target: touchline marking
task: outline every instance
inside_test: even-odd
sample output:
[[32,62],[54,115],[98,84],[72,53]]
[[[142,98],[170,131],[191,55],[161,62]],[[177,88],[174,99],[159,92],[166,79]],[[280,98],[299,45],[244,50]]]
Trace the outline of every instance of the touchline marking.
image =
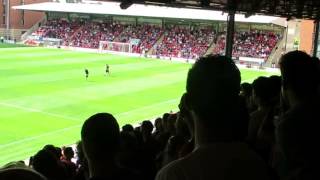
[[[1,158],[1,161],[6,162],[10,159],[12,158],[10,157],[16,157],[18,155],[34,152],[34,150],[37,148],[32,147],[34,148],[23,148],[23,152],[21,151],[17,151],[19,152],[12,153],[9,155],[5,156],[5,158]],[[154,124],[155,118],[159,117],[157,116],[153,117],[148,119],[154,119],[152,120],[151,120]],[[74,149],[76,145],[77,144],[72,144],[67,146],[72,146]],[[180,110],[177,108],[175,108],[171,110],[175,111],[173,112]],[[27,165],[29,161],[29,160],[30,159],[25,159],[27,160],[24,160]],[[135,127],[141,124],[138,123],[134,125],[133,126]],[[160,104],[165,104],[163,103],[157,103]],[[172,101],[174,100],[169,100]]]
[[76,125],[74,126],[73,126],[57,130],[48,132],[46,133],[41,134],[41,135],[25,138],[20,140],[14,141],[13,142],[2,145],[0,145],[0,149],[3,148],[18,144],[25,142],[27,142],[33,140],[38,139],[42,137],[48,136],[62,132],[63,132],[79,127],[83,125]]
[[143,106],[145,107],[137,108],[126,112],[118,113],[120,114],[115,114],[115,116],[124,116],[129,114],[133,112],[140,111],[148,109],[159,106],[159,105],[168,104],[175,102],[179,101],[177,100],[179,99],[170,99],[172,100],[165,101],[158,103],[153,104],[148,106]]
[[48,112],[33,108],[29,108],[21,106],[8,103],[0,102],[0,105],[14,108],[24,110],[30,112],[35,112],[47,115],[54,117],[56,117],[70,120],[73,121],[80,122],[82,121],[78,119],[70,116],[62,115],[54,113],[52,113]]
[[[81,125],[77,125],[53,131],[52,131],[35,136],[30,137],[15,141],[2,145],[0,145],[0,149],[14,145],[33,140],[38,139],[42,137],[49,136],[62,132],[68,131],[75,128],[82,126],[82,123]],[[52,116],[57,117],[63,118],[79,122],[83,122],[75,118],[67,116],[65,116],[53,113],[45,112],[37,109],[29,108],[24,107],[6,103],[0,102],[0,105],[20,109],[31,112],[36,112]],[[179,99],[172,99],[170,100],[158,103],[153,104],[148,106],[145,106],[141,108],[134,109],[129,111],[116,114],[113,115],[115,116],[121,116],[129,114],[136,111],[139,111],[152,108],[160,105],[165,104],[176,102]]]

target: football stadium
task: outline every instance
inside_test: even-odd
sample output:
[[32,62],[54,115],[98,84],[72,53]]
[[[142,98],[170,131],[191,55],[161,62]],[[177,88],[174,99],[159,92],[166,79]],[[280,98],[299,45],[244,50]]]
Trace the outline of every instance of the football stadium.
[[0,21],[0,180],[28,178],[56,180],[91,179],[247,179],[317,179],[318,155],[316,120],[320,120],[318,113],[320,92],[320,68],[318,47],[320,7],[318,1],[310,1],[295,6],[282,0],[278,4],[274,2],[236,1],[136,1],[126,0],[118,1],[64,0],[12,0],[2,0],[0,11],[3,16]]

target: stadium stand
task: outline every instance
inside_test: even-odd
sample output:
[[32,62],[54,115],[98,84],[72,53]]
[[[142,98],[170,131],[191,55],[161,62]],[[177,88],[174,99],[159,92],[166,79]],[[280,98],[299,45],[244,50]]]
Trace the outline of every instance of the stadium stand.
[[[62,45],[66,46],[86,48],[99,49],[99,41],[104,41],[128,43],[132,40],[138,40],[137,43],[132,43],[132,53],[143,54],[149,52],[158,57],[171,57],[189,59],[196,59],[206,54],[211,45],[215,44],[212,53],[217,54],[223,54],[225,45],[225,32],[217,32],[210,27],[196,27],[168,26],[164,28],[155,25],[145,24],[132,25],[119,22],[107,23],[92,21],[86,21],[76,20],[68,22],[62,19],[56,19],[54,20],[48,20],[46,24],[33,33],[34,36],[39,36],[43,38],[53,38],[62,39]],[[258,58],[266,60],[282,36],[272,31],[263,31],[253,30],[251,31],[243,31],[235,33],[235,43],[233,49],[233,58],[246,57]],[[38,44],[32,40],[27,40],[26,43],[32,45]],[[115,44],[112,51],[120,51]],[[162,41],[157,42],[162,37]]]
[[143,50],[146,51],[150,50],[154,44],[159,38],[161,35],[163,31],[161,27],[156,26],[152,25],[148,25],[144,24],[145,25],[139,25],[133,26],[135,25],[129,25],[118,37],[118,41],[122,42],[127,43],[132,39],[138,39],[140,40],[138,44],[137,45],[133,45],[133,51],[131,52],[138,53],[142,53]]
[[66,43],[66,45],[76,47],[89,48],[93,48],[97,49],[99,46],[99,42],[102,41],[112,41],[123,31],[124,27],[124,26],[120,24],[110,23],[89,22],[88,22],[82,23],[81,30],[76,32],[73,36],[70,43]]
[[[189,72],[187,80],[187,92],[182,96],[179,106],[180,111],[176,113],[165,113],[162,117],[155,120],[155,128],[151,121],[146,120],[136,127],[128,124],[123,126],[121,132],[116,119],[110,113],[99,113],[92,116],[84,122],[81,133],[81,140],[77,146],[76,155],[76,163],[72,162],[74,155],[72,148],[68,147],[59,148],[52,145],[47,145],[32,157],[29,165],[25,165],[22,161],[10,163],[0,170],[0,178],[6,180],[10,177],[19,176],[17,168],[24,167],[26,171],[40,177],[44,176],[49,179],[58,179],[62,180],[75,179],[153,179],[159,180],[166,179],[180,179],[180,177],[189,177],[186,179],[244,179],[319,179],[318,167],[319,155],[319,147],[317,143],[318,132],[316,124],[319,117],[318,109],[319,105],[320,69],[319,59],[313,58],[301,51],[294,51],[283,56],[280,61],[281,76],[259,77],[251,84],[245,83],[240,86],[240,72],[231,60],[223,56],[212,56],[200,58]],[[280,106],[280,96],[281,86],[286,97]],[[293,75],[299,73],[303,78]]]
[[[233,56],[237,58],[242,56],[243,57],[262,58],[266,60],[268,58],[271,53],[273,49],[281,38],[281,36],[273,32],[248,31],[250,32],[237,32],[235,33],[233,50]],[[213,51],[214,54],[222,54],[224,53],[225,43],[226,38],[224,33],[219,36],[217,44]]]
[[54,20],[48,20],[45,25],[46,26],[41,26],[34,34],[38,36],[41,36],[45,38],[53,38],[62,39],[63,41],[67,41],[74,33],[79,27],[80,29],[80,25],[78,21],[70,21],[72,22],[62,19],[56,19]]
[[214,33],[212,29],[194,29],[192,30],[188,28],[182,28],[177,26],[175,27],[168,27],[165,32],[163,40],[156,48],[154,54],[160,56],[185,58],[190,59],[194,59],[204,55],[208,49],[214,38]]

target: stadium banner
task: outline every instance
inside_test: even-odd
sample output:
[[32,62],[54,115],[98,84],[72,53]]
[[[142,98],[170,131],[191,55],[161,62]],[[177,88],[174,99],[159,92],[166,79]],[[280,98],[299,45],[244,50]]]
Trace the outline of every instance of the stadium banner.
[[140,41],[140,39],[136,39],[132,38],[130,40],[130,44],[135,45],[139,45]]
[[43,38],[43,41],[47,41],[58,42],[62,41],[62,39],[52,38]]
[[36,35],[29,35],[27,39],[32,40],[33,40],[37,41],[42,42],[43,40],[42,36]]
[[261,58],[257,58],[245,57],[239,57],[239,61],[251,62],[262,63],[265,61],[265,60]]

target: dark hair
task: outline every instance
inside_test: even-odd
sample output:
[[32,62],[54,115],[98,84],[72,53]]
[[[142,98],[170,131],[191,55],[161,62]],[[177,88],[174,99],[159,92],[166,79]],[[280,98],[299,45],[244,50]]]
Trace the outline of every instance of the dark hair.
[[60,167],[57,159],[53,153],[47,150],[43,149],[42,149],[34,155],[33,162],[33,168],[48,178],[60,178],[65,177],[62,167]]
[[63,150],[64,156],[68,159],[72,159],[74,156],[74,152],[72,148],[71,147],[67,147]]
[[270,78],[271,90],[271,94],[274,96],[279,96],[281,91],[281,77],[276,75],[272,75],[274,76],[270,76],[269,80]]
[[152,133],[154,127],[151,121],[147,120],[146,120],[142,122],[141,126],[141,130],[143,133],[147,133],[148,134]]
[[50,152],[54,154],[57,159],[60,159],[61,155],[61,150],[60,148],[60,152],[58,148],[51,144],[48,144],[44,146],[43,149]]
[[134,131],[134,127],[130,124],[125,124],[127,125],[122,126],[122,131],[125,132],[133,132]]
[[318,88],[320,81],[319,62],[317,58],[313,58],[304,52],[300,51],[292,51],[282,56],[280,60],[280,66],[282,77],[282,85],[284,89],[290,88],[295,94],[301,97],[309,96],[317,93]]
[[165,122],[170,115],[169,113],[164,113],[162,117],[162,118]]
[[214,55],[209,55],[211,56],[202,57],[197,61],[189,71],[187,80],[187,84],[186,88],[187,92],[187,100],[191,107],[201,119],[206,120],[210,125],[212,116],[223,118],[232,115],[232,113],[226,111],[229,109],[230,110],[237,104],[239,96],[240,87],[240,83],[241,79],[239,70],[233,61],[229,58],[224,56]]
[[240,88],[243,93],[245,97],[250,97],[252,94],[252,85],[250,83],[244,82],[246,83],[242,83],[240,86]]
[[244,116],[242,111],[240,108],[240,100],[239,96],[241,79],[239,70],[233,61],[225,56],[212,55],[205,57],[201,57],[189,71],[187,81],[187,95],[186,99],[188,108],[193,111],[199,118],[194,120],[196,124],[198,121],[203,123],[203,127],[208,129],[209,134],[208,135],[212,141],[217,141],[226,142],[242,140],[244,135],[248,129],[244,128],[247,124],[248,119]]
[[157,117],[159,118],[155,119],[154,125],[156,129],[156,130],[161,131],[163,130],[162,119],[163,118]]
[[258,78],[254,80],[252,84],[254,94],[258,99],[259,97],[260,102],[259,103],[263,105],[270,105],[270,102],[272,98],[271,89],[271,80],[267,77],[258,77]]
[[108,113],[97,113],[89,118],[85,121],[82,127],[81,134],[81,138],[83,145],[84,151],[88,159],[98,159],[102,158],[106,156],[110,156],[114,155],[117,151],[119,147],[120,141],[120,133],[119,126],[116,119],[112,115]]

